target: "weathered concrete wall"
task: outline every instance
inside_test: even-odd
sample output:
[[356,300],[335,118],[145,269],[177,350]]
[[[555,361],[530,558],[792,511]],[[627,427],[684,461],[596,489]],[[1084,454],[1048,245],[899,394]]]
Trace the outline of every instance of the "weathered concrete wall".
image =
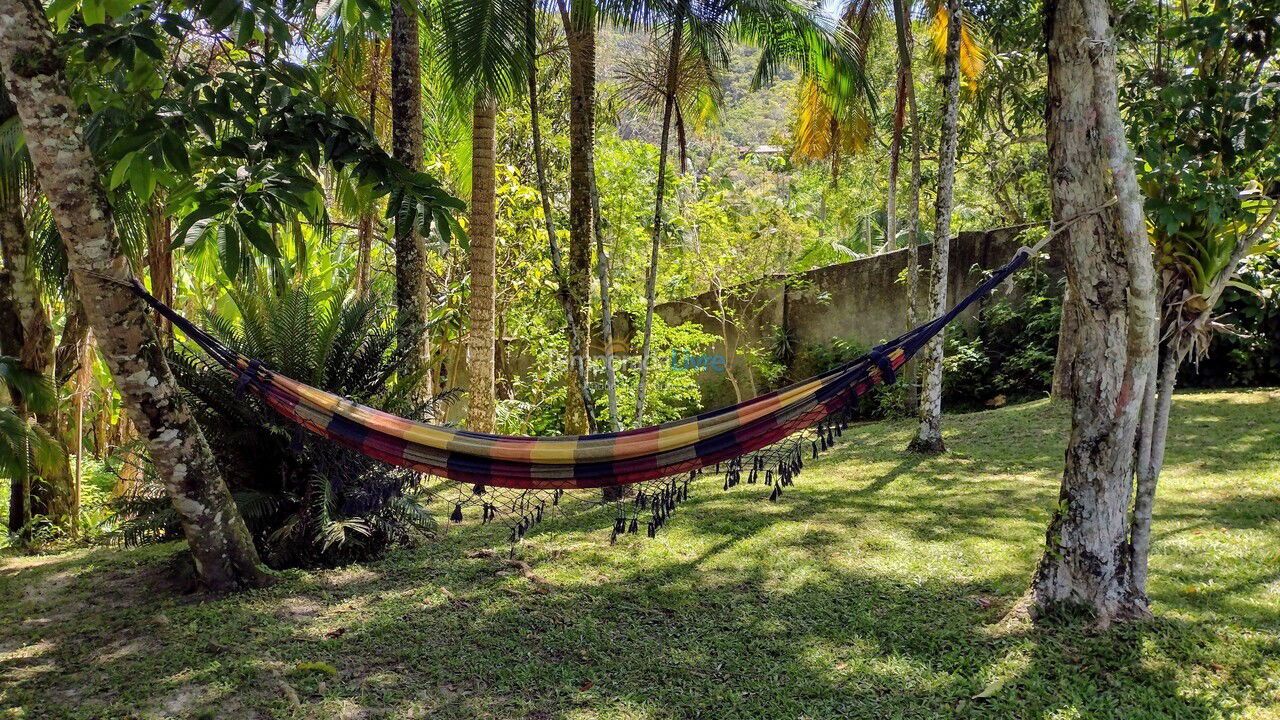
[[[782,335],[791,339],[793,351],[838,339],[869,347],[897,336],[909,329],[905,282],[907,253],[905,249],[787,276],[778,276],[657,306],[656,311],[670,325],[692,322],[722,339],[711,352],[727,356],[728,372],[701,371],[698,378],[707,408],[723,406],[750,397],[763,389],[763,380],[749,370],[742,349],[769,347]],[[982,272],[1005,264],[1020,245],[1017,237],[1022,228],[1014,227],[981,232],[963,232],[951,240],[947,297],[953,300],[971,292],[981,280]],[[927,302],[928,274],[932,246],[920,246],[922,275],[917,307]],[[980,302],[960,317],[959,323],[973,323]],[[806,368],[794,367],[801,374]]]

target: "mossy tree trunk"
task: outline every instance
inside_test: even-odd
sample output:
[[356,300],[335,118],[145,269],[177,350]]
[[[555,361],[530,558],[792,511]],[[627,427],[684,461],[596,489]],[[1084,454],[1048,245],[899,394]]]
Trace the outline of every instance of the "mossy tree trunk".
[[145,303],[127,287],[134,277],[114,230],[110,209],[64,77],[64,63],[39,0],[3,0],[0,4],[0,60],[20,116],[39,184],[45,193],[66,249],[70,268],[101,351],[131,417],[143,433],[150,454],[181,521],[200,576],[209,589],[228,590],[265,584],[269,578],[259,564],[256,550],[201,431],[182,401]]
[[592,169],[594,148],[594,113],[596,70],[596,38],[594,1],[574,1],[569,8],[560,7],[565,28],[570,61],[569,126],[570,155],[569,200],[569,250],[566,270],[566,282],[573,318],[569,334],[570,345],[566,381],[565,433],[571,436],[591,432],[588,405],[591,401],[586,395],[589,372],[589,302],[594,214],[592,208]]
[[1048,528],[1045,551],[1032,581],[1033,596],[1039,608],[1082,607],[1095,615],[1100,625],[1148,614],[1145,595],[1134,591],[1130,515],[1139,446],[1147,442],[1141,430],[1155,387],[1158,321],[1154,266],[1141,197],[1118,106],[1115,49],[1107,0],[1051,0],[1046,3],[1048,52],[1047,135],[1053,216],[1062,229],[1065,267],[1070,290],[1064,312],[1077,329],[1065,357],[1072,423],[1058,505]]
[[[432,355],[428,328],[427,265],[425,239],[412,227],[395,233],[395,287],[397,340],[401,355],[401,370],[405,375],[422,374],[418,392],[421,398],[432,396]],[[392,156],[414,172],[423,170],[423,154],[419,20],[416,8],[403,0],[392,0],[391,55]]]

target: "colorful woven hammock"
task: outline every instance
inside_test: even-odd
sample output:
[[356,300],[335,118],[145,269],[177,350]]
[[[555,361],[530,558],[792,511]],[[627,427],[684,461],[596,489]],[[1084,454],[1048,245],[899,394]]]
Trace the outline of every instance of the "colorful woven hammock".
[[[1024,248],[945,314],[833,370],[742,403],[662,425],[614,433],[558,437],[520,437],[477,433],[414,421],[359,404],[279,374],[230,349],[154,297],[135,281],[135,291],[235,378],[239,387],[255,394],[288,419],[317,434],[379,460],[473,485],[536,490],[564,490],[621,486],[699,471],[770,446],[800,431],[817,427],[813,451],[826,448],[856,400],[879,382],[893,383],[898,369],[971,304],[988,293],[1027,262],[1031,252]],[[768,484],[786,485],[803,464],[794,448],[766,468],[758,457],[751,468],[751,483],[759,472],[768,474]],[[670,494],[679,497],[682,491],[672,483]],[[731,463],[731,467],[741,471],[741,463]]]

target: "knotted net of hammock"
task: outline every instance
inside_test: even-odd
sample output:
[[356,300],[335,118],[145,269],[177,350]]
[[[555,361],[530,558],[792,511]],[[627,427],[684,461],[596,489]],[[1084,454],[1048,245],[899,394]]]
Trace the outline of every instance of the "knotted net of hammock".
[[858,398],[880,383],[893,383],[898,370],[972,303],[985,296],[1026,262],[1031,253],[1024,248],[946,313],[834,369],[742,403],[657,426],[584,436],[532,437],[485,434],[408,419],[368,407],[279,374],[223,344],[136,285],[134,290],[236,379],[238,388],[254,393],[284,417],[306,429],[377,460],[455,481],[452,520],[461,521],[465,507],[478,507],[484,523],[502,516],[510,525],[513,539],[519,539],[570,491],[628,486],[629,492],[616,492],[618,512],[612,533],[645,531],[651,536],[661,527],[677,504],[688,497],[690,481],[710,471],[720,474],[725,491],[739,483],[768,486],[774,501],[802,470],[805,461],[831,446],[846,427]]

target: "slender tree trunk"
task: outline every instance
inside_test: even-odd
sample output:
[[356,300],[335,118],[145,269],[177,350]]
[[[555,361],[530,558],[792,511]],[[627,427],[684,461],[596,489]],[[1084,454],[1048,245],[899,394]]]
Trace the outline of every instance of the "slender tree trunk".
[[[16,191],[6,191],[0,198],[0,247],[4,262],[3,291],[0,298],[5,304],[6,317],[0,332],[0,348],[17,357],[22,368],[51,380],[55,379],[55,358],[54,335],[51,316],[42,298],[34,262],[28,252],[28,239]],[[72,480],[69,465],[57,468],[47,468],[40,478],[41,482],[32,484],[29,473],[12,480],[10,496],[10,529],[28,538],[32,529],[26,521],[37,514],[56,526],[65,526],[70,516]],[[61,443],[63,435],[56,406],[51,411],[36,413],[34,421]]]
[[1069,359],[1072,424],[1058,506],[1047,531],[1046,548],[1031,585],[1037,606],[1050,610],[1064,606],[1084,607],[1095,614],[1099,625],[1147,613],[1145,597],[1136,597],[1131,589],[1132,558],[1128,521],[1137,466],[1136,447],[1149,441],[1138,436],[1144,413],[1150,413],[1149,391],[1154,385],[1157,319],[1154,268],[1140,194],[1118,106],[1114,40],[1110,29],[1110,9],[1106,0],[1050,0],[1046,3],[1048,60],[1047,129],[1053,214],[1059,223],[1075,218],[1063,231],[1064,260],[1071,294],[1067,308],[1078,328]]
[[[147,262],[150,279],[151,294],[167,305],[172,305],[174,301],[174,272],[173,259],[170,243],[170,224],[160,192],[155,192],[148,203],[147,250]],[[172,344],[172,330],[171,323],[158,313],[154,313],[161,341],[168,347]]]
[[897,193],[902,139],[905,116],[907,73],[900,60],[896,87],[889,161],[889,177],[886,198],[886,219],[885,234],[886,248],[894,250],[897,246]]
[[63,71],[64,63],[39,0],[6,0],[0,3],[0,61],[19,112],[37,176],[67,250],[69,265],[105,359],[124,402],[147,439],[148,449],[183,525],[200,576],[210,589],[227,590],[264,584],[269,578],[259,565],[256,550],[200,430],[183,403],[144,303],[127,288],[133,277],[115,234],[108,202],[89,153]]
[[[578,324],[579,314],[570,291],[562,253],[557,237],[546,175],[546,162],[542,147],[540,124],[539,93],[537,79],[537,40],[535,31],[536,5],[530,0],[526,6],[526,20],[525,25],[526,43],[529,54],[527,79],[532,138],[537,182],[553,271],[557,285],[557,297],[565,314],[569,346],[573,348],[581,346],[581,338],[586,335],[589,343],[589,335]],[[567,376],[570,380],[577,379],[580,397],[589,397],[586,373],[571,373]],[[591,406],[583,406],[587,413],[587,427],[594,427],[594,421]],[[569,22],[566,16],[565,25],[567,31]]]
[[[396,303],[397,307],[396,324],[398,348],[401,354],[400,372],[405,375],[421,374],[422,380],[418,390],[419,397],[426,398],[432,396],[432,357],[428,325],[427,268],[425,241],[414,228],[397,231],[395,239]],[[391,103],[393,156],[411,170],[422,171],[423,156],[419,25],[416,6],[407,6],[407,0],[392,0],[391,60]]]
[[596,264],[598,281],[600,286],[602,339],[606,379],[606,391],[612,431],[617,432],[623,430],[618,409],[616,376],[611,303],[611,285],[609,269],[609,259],[606,253],[603,236],[603,217],[600,209],[598,179],[595,174],[594,159],[592,165],[592,194],[593,214],[596,219],[594,230],[597,260]]
[[[940,145],[938,190],[935,207],[935,225],[932,249],[930,287],[931,315],[936,317],[945,313],[947,304],[948,266],[958,135],[959,89],[959,49],[963,9],[960,0],[947,0],[949,16],[943,83],[944,87],[944,113]],[[944,331],[940,331],[927,346],[922,367],[924,383],[919,412],[919,427],[909,449],[916,452],[935,454],[945,451],[941,430],[941,408]]]
[[54,355],[55,359],[54,381],[56,386],[60,387],[70,381],[80,369],[85,356],[83,351],[89,339],[89,325],[78,294],[73,286],[68,289],[65,299],[66,316],[62,332]]
[[[901,88],[905,91],[908,114],[908,124],[911,129],[911,169],[908,201],[909,207],[907,218],[907,328],[915,328],[919,322],[917,308],[919,289],[919,238],[922,134],[919,122],[913,75],[911,21],[905,0],[894,0],[895,27],[900,66],[903,77]],[[908,383],[905,401],[907,412],[918,412],[918,365],[912,364],[909,372],[904,373]]]
[[589,370],[589,301],[591,266],[590,260],[594,221],[591,203],[591,170],[594,147],[595,58],[595,6],[590,0],[574,1],[567,10],[562,6],[561,13],[564,20],[570,60],[569,134],[570,146],[569,253],[566,277],[574,318],[572,325],[578,332],[570,331],[570,349],[567,373],[565,431],[569,436],[591,432],[590,398],[586,392]]
[[646,279],[646,313],[640,362],[635,422],[636,426],[643,426],[651,345],[653,317],[656,300],[656,286],[662,229],[662,212],[665,196],[667,158],[680,59],[687,0],[679,0],[671,24],[671,35],[664,98],[664,107],[652,229],[649,264]]
[[495,339],[494,335],[496,282],[495,267],[495,225],[496,221],[495,166],[496,143],[495,138],[496,104],[492,97],[480,96],[474,102],[472,145],[472,191],[469,234],[470,239],[471,305],[467,346],[468,364],[468,429],[479,432],[493,432],[495,425]]
[[[371,273],[372,248],[377,220],[375,202],[363,212],[358,219],[357,236],[357,266],[355,274],[355,290],[358,297],[363,298],[368,297]],[[366,88],[369,129],[377,138],[377,106],[382,79],[383,57],[381,42],[377,37],[371,41],[371,52],[367,61]]]

